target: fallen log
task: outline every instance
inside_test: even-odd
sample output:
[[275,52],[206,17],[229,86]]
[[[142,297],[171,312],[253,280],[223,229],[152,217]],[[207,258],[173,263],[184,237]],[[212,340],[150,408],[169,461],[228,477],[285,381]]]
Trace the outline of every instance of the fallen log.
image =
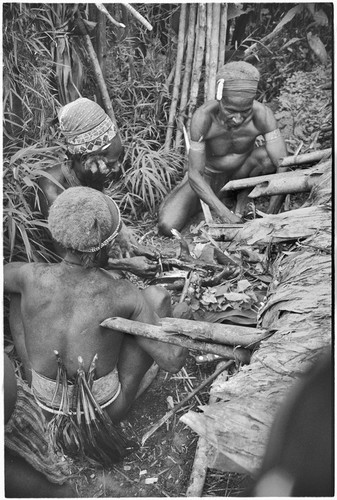
[[292,183],[300,185],[308,178],[322,175],[331,164],[331,160],[328,160],[312,167],[304,170],[291,171],[248,178],[229,181],[221,190],[221,192],[226,191],[234,191],[257,186],[261,184],[267,183],[269,184],[274,181],[277,183],[284,184],[289,189],[281,192],[287,193],[296,192],[292,186]]
[[[250,351],[244,348],[218,344],[213,344],[184,337],[180,337],[171,333],[165,332],[162,327],[125,319],[125,318],[116,317],[114,318],[108,318],[101,323],[101,326],[108,329],[133,335],[147,338],[176,345],[190,349],[216,354],[226,359],[234,359],[244,364],[249,363],[250,357]],[[222,326],[226,328],[227,324]]]

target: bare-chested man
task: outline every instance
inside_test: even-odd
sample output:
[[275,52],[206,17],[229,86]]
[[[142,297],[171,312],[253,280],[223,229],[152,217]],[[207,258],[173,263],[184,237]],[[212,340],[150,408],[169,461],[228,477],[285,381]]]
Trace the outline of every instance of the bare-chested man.
[[73,382],[77,372],[79,355],[83,358],[84,370],[87,371],[95,355],[98,355],[93,392],[100,405],[104,406],[113,421],[118,421],[124,417],[135,398],[143,377],[154,361],[164,370],[175,373],[183,366],[187,353],[186,349],[144,338],[131,336],[101,328],[100,323],[108,317],[118,316],[156,325],[159,316],[166,316],[171,314],[170,296],[164,288],[154,286],[142,291],[128,281],[114,279],[111,274],[100,267],[105,264],[108,257],[108,248],[117,236],[121,223],[118,207],[109,197],[98,191],[85,187],[70,188],[59,195],[51,207],[48,222],[52,237],[68,251],[60,263],[55,264],[15,262],[4,266],[5,292],[21,295],[21,312],[24,329],[24,339],[16,348],[24,364],[25,372],[31,374],[31,386],[38,404],[48,413],[53,413],[57,399],[53,401],[58,367],[54,351],[58,351],[67,373],[68,380]]
[[[191,121],[190,134],[191,140],[189,154],[188,172],[182,181],[163,202],[159,211],[159,229],[164,235],[171,236],[171,228],[181,230],[192,216],[200,209],[200,200],[203,200],[223,222],[240,223],[249,190],[244,190],[238,196],[235,214],[231,212],[219,198],[220,190],[229,180],[274,173],[277,169],[281,158],[287,155],[286,146],[278,128],[275,117],[269,108],[255,100],[260,75],[256,67],[244,62],[233,62],[223,66],[217,76],[217,99],[207,102],[195,111]],[[273,199],[268,211],[273,213],[279,209],[279,199]],[[255,140],[259,135],[264,135],[265,143],[264,147],[255,147]]]

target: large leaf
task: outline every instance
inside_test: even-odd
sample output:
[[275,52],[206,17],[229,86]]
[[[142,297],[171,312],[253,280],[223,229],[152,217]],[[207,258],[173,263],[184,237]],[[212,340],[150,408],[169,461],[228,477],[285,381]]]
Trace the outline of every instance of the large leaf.
[[272,33],[274,33],[278,31],[284,26],[290,22],[295,16],[297,14],[303,10],[303,6],[300,4],[290,9],[285,15],[279,23],[275,28]]

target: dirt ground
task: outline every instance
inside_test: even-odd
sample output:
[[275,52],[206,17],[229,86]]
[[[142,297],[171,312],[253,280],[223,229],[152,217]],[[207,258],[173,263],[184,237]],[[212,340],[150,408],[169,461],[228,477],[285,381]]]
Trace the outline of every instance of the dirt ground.
[[[81,482],[77,483],[79,495],[85,497],[184,497],[189,484],[198,437],[190,428],[179,422],[179,417],[189,409],[198,410],[198,405],[208,403],[208,392],[207,388],[189,402],[149,438],[143,446],[110,470],[89,468],[83,471]],[[189,356],[187,361],[186,372],[173,375],[160,371],[153,383],[134,405],[127,419],[122,425],[129,436],[135,438],[139,441],[148,429],[171,409],[170,400],[175,404],[182,400],[191,390],[191,384],[194,388],[215,370],[215,362],[197,365],[193,357]],[[232,473],[225,474],[209,468],[202,496],[240,496],[250,483],[250,477]]]

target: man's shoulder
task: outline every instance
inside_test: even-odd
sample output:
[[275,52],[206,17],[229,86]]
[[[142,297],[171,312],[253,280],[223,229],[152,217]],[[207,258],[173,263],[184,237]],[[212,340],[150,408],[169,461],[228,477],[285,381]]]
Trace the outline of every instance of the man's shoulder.
[[192,117],[190,131],[192,141],[193,140],[199,140],[201,136],[205,137],[212,124],[215,114],[219,108],[219,104],[217,100],[211,100],[213,101],[208,101],[199,107],[194,113]]
[[266,105],[255,100],[253,106],[253,113],[254,121],[256,125],[259,130],[262,129],[263,132],[266,127],[268,129],[270,125],[274,125],[275,119],[274,115],[271,109]]

